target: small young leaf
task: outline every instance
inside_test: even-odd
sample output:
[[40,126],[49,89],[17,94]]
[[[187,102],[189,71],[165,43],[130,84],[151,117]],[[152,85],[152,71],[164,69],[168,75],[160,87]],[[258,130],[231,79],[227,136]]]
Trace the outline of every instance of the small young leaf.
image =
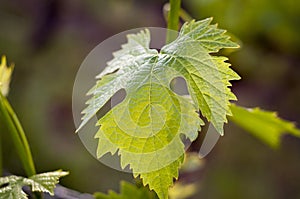
[[2,56],[2,58],[0,66],[0,93],[1,91],[4,96],[7,96],[9,91],[9,86],[11,79],[11,77],[14,67],[13,63],[10,67],[7,66],[6,57],[4,56]]
[[278,148],[280,144],[280,137],[286,133],[288,133],[295,136],[300,137],[300,130],[296,128],[294,124],[278,117],[276,113],[262,110],[258,108],[249,109],[232,104],[231,109],[233,116],[229,118],[238,125],[248,131],[254,136],[258,138],[262,141],[268,145],[273,148]]
[[54,195],[54,189],[59,182],[59,179],[69,174],[70,173],[63,171],[59,170],[57,171],[49,172],[35,175],[28,178],[30,179],[26,180],[31,187],[33,192],[37,191],[40,192],[45,192],[51,194],[49,195]]
[[[95,137],[99,139],[97,156],[100,157],[109,152],[113,154],[117,152],[121,157],[121,163],[122,169],[129,164],[136,178],[139,174],[145,185],[149,184],[150,189],[154,189],[160,198],[168,198],[168,187],[173,184],[173,179],[178,177],[178,170],[184,159],[184,146],[182,135],[191,141],[195,140],[203,122],[198,116],[198,109],[213,124],[219,133],[223,135],[223,124],[227,122],[226,115],[230,115],[229,100],[237,100],[228,87],[230,80],[236,80],[240,78],[236,73],[229,68],[230,64],[226,63],[227,58],[210,55],[224,48],[235,48],[239,46],[230,41],[228,36],[224,35],[225,31],[217,28],[216,25],[210,25],[212,19],[206,19],[201,21],[193,21],[184,24],[176,40],[162,48],[160,52],[149,48],[150,34],[148,30],[135,34],[128,35],[128,43],[122,46],[122,49],[114,53],[114,59],[110,61],[105,69],[98,77],[100,79],[88,94],[92,95],[91,99],[87,101],[88,106],[84,111],[83,121],[78,130],[88,122],[117,91],[123,89],[127,92],[125,99],[99,120],[97,124],[100,128]],[[177,77],[182,77],[186,80],[188,89],[192,99],[178,95],[171,90],[170,82]]]
[[35,175],[28,178],[21,177],[12,175],[12,176],[5,177],[1,177],[0,180],[0,198],[15,199],[28,199],[28,198],[25,192],[23,192],[22,187],[25,186],[31,186],[33,192],[45,192],[51,194],[49,195],[54,195],[54,189],[56,185],[59,181],[59,177],[60,178],[69,174],[67,172],[59,170],[57,171],[44,173]]
[[139,188],[136,186],[126,182],[122,181],[121,183],[121,187],[120,194],[118,194],[113,191],[109,191],[109,193],[107,194],[105,194],[98,192],[94,194],[95,199],[137,199],[157,199],[157,197],[155,193],[148,190],[147,188],[143,187]]

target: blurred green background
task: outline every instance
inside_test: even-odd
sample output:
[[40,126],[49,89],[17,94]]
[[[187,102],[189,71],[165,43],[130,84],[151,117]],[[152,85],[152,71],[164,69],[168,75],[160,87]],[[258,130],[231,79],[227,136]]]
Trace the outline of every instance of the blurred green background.
[[[88,0],[83,1],[75,0],[12,0],[8,1],[0,0],[0,54],[6,54],[9,62],[14,62],[16,66],[13,78],[9,97],[25,128],[32,150],[38,173],[59,168],[71,171],[70,175],[62,180],[63,185],[82,192],[106,191],[110,189],[118,190],[120,179],[133,182],[131,175],[119,172],[102,165],[87,152],[76,134],[72,116],[72,89],[77,70],[85,57],[95,46],[108,37],[128,29],[146,26],[166,27],[161,9],[166,1],[158,0],[147,1],[137,0],[100,0],[96,1]],[[221,28],[226,29],[242,41],[242,49],[229,55],[234,69],[242,76],[242,80],[234,83],[233,89],[239,100],[239,104],[250,107],[259,106],[265,109],[278,111],[280,116],[300,124],[300,1],[296,0],[183,0],[182,5],[194,18],[199,19],[212,16]],[[283,137],[281,148],[276,152],[234,125],[226,125],[225,136],[220,139],[217,145],[207,158],[205,169],[199,175],[198,195],[191,198],[220,198],[267,199],[300,198],[300,140],[289,136]],[[6,138],[4,152],[4,164],[7,171],[16,174],[24,174],[10,139]]]

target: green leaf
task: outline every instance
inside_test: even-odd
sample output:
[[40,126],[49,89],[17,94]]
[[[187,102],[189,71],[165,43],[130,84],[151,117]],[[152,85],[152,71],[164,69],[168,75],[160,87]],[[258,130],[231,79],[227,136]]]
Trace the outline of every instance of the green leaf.
[[108,194],[105,194],[98,192],[94,194],[95,199],[137,199],[157,199],[157,197],[155,193],[150,191],[145,187],[140,187],[140,188],[127,182],[123,181],[121,183],[121,189],[120,194],[118,194],[113,191],[109,191]]
[[67,172],[59,170],[57,171],[44,173],[35,175],[28,178],[21,177],[12,175],[13,176],[1,177],[0,180],[0,198],[15,199],[26,199],[28,198],[25,192],[23,192],[22,187],[25,186],[29,186],[31,187],[33,192],[45,192],[51,194],[49,195],[54,195],[54,189],[56,185],[59,181],[59,177],[60,178],[69,174]]
[[232,104],[231,108],[233,115],[230,119],[238,125],[248,131],[253,135],[268,145],[273,148],[278,148],[280,144],[280,140],[282,135],[288,133],[295,136],[300,137],[300,130],[295,127],[294,123],[279,118],[275,112],[271,112],[262,110],[258,108],[251,109],[242,107]]
[[[203,122],[198,115],[199,110],[213,124],[220,134],[223,134],[223,124],[227,122],[226,115],[230,115],[229,100],[235,100],[236,98],[229,88],[231,80],[236,80],[240,78],[236,73],[229,68],[230,64],[225,62],[227,58],[210,55],[224,48],[234,48],[239,46],[230,41],[228,36],[224,35],[225,31],[217,28],[216,25],[210,25],[211,19],[206,19],[199,22],[193,21],[184,24],[176,40],[162,48],[160,52],[149,48],[150,34],[148,30],[135,34],[128,35],[128,43],[122,46],[122,49],[114,53],[114,59],[110,61],[105,69],[98,77],[99,79],[94,87],[87,93],[93,96],[87,102],[88,106],[84,111],[83,121],[78,130],[88,122],[117,91],[123,89],[127,92],[125,99],[100,119],[97,124],[100,128],[95,137],[99,140],[97,154],[99,158],[109,152],[113,154],[117,152],[121,157],[121,165],[123,169],[129,164],[136,178],[139,174],[145,185],[149,184],[150,189],[154,189],[160,198],[168,198],[168,187],[173,184],[173,179],[178,177],[178,170],[184,160],[184,146],[183,139],[195,140]],[[182,77],[186,80],[188,89],[192,99],[178,95],[171,90],[170,83],[175,77]]]

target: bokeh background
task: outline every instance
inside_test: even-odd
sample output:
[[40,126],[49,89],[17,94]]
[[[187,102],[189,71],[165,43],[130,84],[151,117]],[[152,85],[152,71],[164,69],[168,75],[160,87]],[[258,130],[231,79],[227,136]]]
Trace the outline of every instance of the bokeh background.
[[[72,115],[72,89],[77,70],[85,57],[95,46],[108,37],[128,29],[147,26],[165,27],[162,9],[166,1],[160,0],[145,1],[139,0],[87,0],[83,1],[75,0],[0,0],[0,54],[6,54],[9,62],[16,64],[9,97],[23,124],[31,145],[38,172],[42,172],[60,168],[71,171],[70,175],[62,180],[63,185],[81,192],[107,191],[109,189],[118,190],[120,179],[133,182],[131,175],[119,172],[102,165],[88,153],[75,133]],[[242,80],[234,83],[233,89],[239,100],[239,104],[250,107],[259,106],[265,109],[278,111],[280,116],[300,124],[300,0],[183,0],[182,5],[194,18],[200,19],[212,16],[219,26],[226,29],[242,42],[242,49],[229,55],[234,69],[242,76]],[[205,168],[199,173],[197,195],[191,198],[219,198],[268,199],[300,198],[300,154],[300,140],[290,136],[283,137],[281,149],[273,150],[233,124],[228,124],[224,135],[206,159]],[[9,138],[6,138],[4,149],[4,164],[6,171],[16,174],[24,174],[19,160]]]

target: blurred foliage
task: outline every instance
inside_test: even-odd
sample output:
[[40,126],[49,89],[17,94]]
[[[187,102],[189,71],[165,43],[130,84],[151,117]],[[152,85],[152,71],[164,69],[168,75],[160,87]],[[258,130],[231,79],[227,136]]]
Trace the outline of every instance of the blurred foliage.
[[232,104],[231,109],[233,115],[230,118],[230,120],[252,134],[254,136],[270,146],[275,149],[279,147],[282,136],[286,133],[299,137],[300,137],[300,130],[295,127],[294,123],[284,120],[279,117],[276,112],[271,112],[263,110],[259,108],[246,108],[242,107]]
[[[163,4],[167,1],[159,0],[148,1],[142,0],[122,0],[100,1],[58,0],[15,0],[5,1],[0,2],[0,54],[6,54],[16,65],[9,98],[20,118],[32,147],[32,152],[39,172],[60,168],[70,171],[70,175],[62,180],[62,184],[83,192],[105,191],[109,189],[118,190],[120,179],[132,181],[131,174],[124,174],[104,166],[96,160],[88,153],[75,134],[71,111],[73,82],[80,64],[89,51],[106,38],[127,29],[144,26],[165,26],[162,10]],[[247,106],[260,106],[265,109],[277,111],[283,118],[300,123],[300,78],[300,1],[293,0],[185,0],[182,5],[194,18],[200,19],[212,16],[221,28],[225,28],[243,42],[242,49],[229,55],[234,68],[244,79],[233,86],[234,92],[239,98],[239,104]],[[217,145],[207,158],[205,169],[198,173],[187,177],[187,179],[195,178],[201,183],[197,188],[198,196],[190,198],[214,198],[273,199],[300,198],[299,184],[300,176],[299,170],[300,166],[300,140],[287,136],[283,138],[281,150],[274,152],[254,138],[244,133],[233,125],[229,125]],[[23,174],[20,163],[11,147],[12,143],[4,137],[5,143],[4,165],[7,171],[16,174]]]
[[267,43],[279,51],[286,51],[295,53],[299,53],[300,39],[299,35],[300,29],[299,23],[300,14],[299,10],[300,6],[300,2],[296,0],[287,0],[283,1],[279,0],[191,0],[186,2],[188,9],[192,12],[194,17],[213,16],[218,23],[227,28],[233,33],[246,42],[260,42]]
[[175,184],[169,191],[169,195],[170,199],[185,199],[194,196],[194,193],[195,195],[197,189],[197,185],[195,184],[189,184],[185,185],[179,182],[180,183],[175,183]]
[[203,170],[205,166],[205,162],[204,160],[199,158],[199,154],[191,152],[186,154],[185,161],[180,170],[179,181],[176,181],[173,187],[169,189],[169,195],[170,199],[181,199],[190,198],[192,197],[198,192],[201,179],[200,177]]
[[132,184],[122,181],[121,183],[121,187],[120,194],[117,194],[117,193],[113,191],[109,191],[108,194],[99,193],[99,192],[94,194],[94,197],[97,199],[133,199],[131,198],[140,199],[158,199],[158,198],[155,193],[156,192],[151,191],[146,187],[138,187]]

